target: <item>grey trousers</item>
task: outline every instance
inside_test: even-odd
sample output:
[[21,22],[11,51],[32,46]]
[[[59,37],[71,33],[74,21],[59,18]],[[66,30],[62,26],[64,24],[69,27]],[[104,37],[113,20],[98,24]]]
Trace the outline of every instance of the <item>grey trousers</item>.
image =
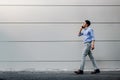
[[91,43],[84,43],[84,49],[82,53],[82,58],[80,68],[80,70],[84,70],[85,62],[87,54],[88,55],[93,65],[94,69],[98,69],[98,68],[94,59],[93,55],[91,51]]

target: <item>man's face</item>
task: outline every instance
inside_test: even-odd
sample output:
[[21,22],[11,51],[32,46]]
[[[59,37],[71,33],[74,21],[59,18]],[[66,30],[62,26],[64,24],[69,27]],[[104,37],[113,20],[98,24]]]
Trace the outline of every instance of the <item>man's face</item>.
[[88,23],[87,25],[86,22],[84,22],[82,23],[84,28],[88,27]]

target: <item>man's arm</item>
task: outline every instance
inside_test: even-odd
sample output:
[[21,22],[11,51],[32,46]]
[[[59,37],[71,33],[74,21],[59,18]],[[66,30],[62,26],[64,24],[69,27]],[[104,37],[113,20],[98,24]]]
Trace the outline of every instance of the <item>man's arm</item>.
[[91,50],[94,50],[95,46],[95,40],[94,31],[92,29],[91,32],[92,39],[91,46]]
[[78,36],[82,36],[84,34],[82,33],[83,27],[81,27],[79,32]]
[[91,50],[94,50],[95,46],[95,41],[94,39],[91,43]]

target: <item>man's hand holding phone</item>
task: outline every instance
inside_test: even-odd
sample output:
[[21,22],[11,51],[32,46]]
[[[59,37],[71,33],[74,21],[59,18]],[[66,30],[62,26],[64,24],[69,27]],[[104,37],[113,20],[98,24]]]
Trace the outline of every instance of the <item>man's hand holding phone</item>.
[[81,27],[84,28],[84,26]]

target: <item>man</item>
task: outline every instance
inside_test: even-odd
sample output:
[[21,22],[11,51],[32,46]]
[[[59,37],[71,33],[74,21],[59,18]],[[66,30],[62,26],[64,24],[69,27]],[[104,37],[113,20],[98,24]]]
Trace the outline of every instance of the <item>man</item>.
[[84,49],[82,53],[82,58],[80,68],[78,71],[75,71],[76,74],[84,74],[84,68],[86,56],[88,55],[90,59],[92,62],[94,69],[93,73],[92,71],[91,74],[95,74],[100,73],[100,71],[98,67],[97,66],[92,53],[91,50],[94,50],[95,46],[94,47],[95,41],[95,39],[93,29],[89,27],[91,23],[89,20],[85,20],[85,22],[83,22],[83,24],[81,28],[80,29],[79,36],[83,36],[84,40],[83,38],[84,44]]

